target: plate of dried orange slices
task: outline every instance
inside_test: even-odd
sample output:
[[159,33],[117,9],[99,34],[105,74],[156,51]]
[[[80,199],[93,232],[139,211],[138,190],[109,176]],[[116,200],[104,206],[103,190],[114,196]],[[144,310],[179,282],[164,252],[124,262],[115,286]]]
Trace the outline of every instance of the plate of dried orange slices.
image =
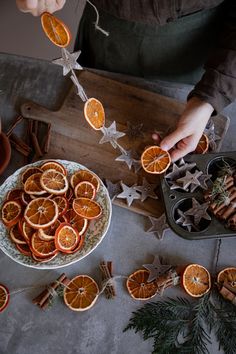
[[0,232],[0,249],[13,260],[25,266],[42,269],[55,269],[72,264],[87,256],[96,248],[105,236],[109,227],[112,211],[111,202],[106,187],[97,175],[78,163],[62,160],[42,160],[20,168],[4,182],[0,188],[0,203],[1,209]]

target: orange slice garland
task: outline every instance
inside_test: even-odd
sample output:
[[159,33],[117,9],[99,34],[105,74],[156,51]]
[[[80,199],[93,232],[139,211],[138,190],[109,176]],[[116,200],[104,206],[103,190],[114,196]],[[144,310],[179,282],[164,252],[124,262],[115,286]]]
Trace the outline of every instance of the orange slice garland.
[[0,284],[0,312],[2,312],[7,306],[9,302],[10,296],[9,291],[4,285]]
[[84,311],[90,309],[95,303],[98,297],[99,289],[97,283],[90,277],[86,275],[79,275],[72,279],[64,290],[64,302],[71,310],[76,311]]
[[97,218],[101,215],[102,211],[102,209],[100,205],[96,202],[92,200],[85,198],[77,198],[73,200],[73,205],[72,203],[73,209],[79,216],[80,216],[86,219],[93,219]]
[[150,147],[149,147],[142,153],[141,158],[141,163],[143,168],[147,173],[156,174],[161,174],[165,172],[168,168],[170,166],[171,160],[170,156],[168,152],[163,150],[158,146],[152,146]]
[[27,205],[27,206],[25,210],[24,216],[27,223],[32,227],[36,229],[42,228],[46,228],[53,224],[57,219],[58,217],[58,208],[56,203],[52,200],[45,198],[38,198],[33,200]]
[[85,118],[92,128],[96,130],[99,130],[104,127],[105,123],[105,113],[104,108],[101,102],[98,100],[94,98],[91,98],[87,100],[84,106],[84,114]]
[[126,286],[129,293],[132,298],[136,300],[146,300],[150,299],[156,295],[158,291],[158,287],[155,281],[149,282],[148,281],[149,275],[149,271],[145,270],[137,270],[137,271],[131,274],[128,278],[126,282]]
[[65,194],[69,186],[68,181],[65,175],[60,172],[53,169],[49,169],[49,170],[44,171],[41,176],[40,181],[42,188],[46,190],[49,193],[57,195],[60,195]]
[[47,12],[44,12],[41,16],[41,21],[42,27],[46,35],[50,40],[52,43],[60,47],[67,47],[69,44],[71,40],[71,35],[69,30],[65,24],[60,20],[56,17]]
[[182,278],[183,287],[188,294],[193,297],[200,297],[209,292],[209,291],[211,287],[211,278],[209,273],[207,269],[200,265],[196,264],[189,264],[185,269]]

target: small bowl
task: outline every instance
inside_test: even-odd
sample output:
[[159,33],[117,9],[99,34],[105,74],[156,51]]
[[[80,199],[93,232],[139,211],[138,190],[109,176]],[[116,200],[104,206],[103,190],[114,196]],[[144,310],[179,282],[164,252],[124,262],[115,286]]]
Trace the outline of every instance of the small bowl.
[[5,134],[1,132],[0,137],[0,175],[2,174],[7,167],[9,163],[11,156],[11,146],[9,140]]

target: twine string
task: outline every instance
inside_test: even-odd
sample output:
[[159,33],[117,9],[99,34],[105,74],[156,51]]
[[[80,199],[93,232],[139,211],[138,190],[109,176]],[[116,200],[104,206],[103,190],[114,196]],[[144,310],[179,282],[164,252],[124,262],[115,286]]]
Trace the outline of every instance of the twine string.
[[94,9],[96,13],[96,20],[94,24],[95,25],[95,29],[98,30],[104,34],[104,35],[109,36],[109,32],[105,31],[104,29],[99,26],[99,17],[100,19],[99,13],[96,7],[90,0],[86,0]]

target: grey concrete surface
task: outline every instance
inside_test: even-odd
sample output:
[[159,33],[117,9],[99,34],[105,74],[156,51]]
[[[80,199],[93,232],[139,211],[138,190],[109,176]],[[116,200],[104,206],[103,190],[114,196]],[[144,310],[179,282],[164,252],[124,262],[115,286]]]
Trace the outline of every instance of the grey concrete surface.
[[[0,354],[7,354],[123,354],[146,354],[151,352],[152,340],[144,342],[141,336],[131,331],[122,333],[133,311],[142,306],[142,302],[132,300],[125,289],[124,281],[119,280],[117,284],[117,297],[110,302],[102,296],[91,310],[83,313],[75,313],[69,310],[60,300],[50,309],[44,312],[31,303],[32,298],[38,293],[38,288],[12,295],[9,306],[0,316]],[[103,259],[114,261],[114,273],[126,276],[146,263],[151,262],[155,253],[168,258],[172,263],[200,263],[212,271],[213,267],[216,244],[216,240],[187,241],[168,231],[162,241],[157,240],[153,235],[145,232],[149,226],[148,219],[118,207],[113,207],[113,213],[111,226],[107,235],[103,241],[94,252],[77,264],[55,271],[42,271],[26,268],[16,263],[0,252],[0,282],[6,285],[12,292],[16,289],[48,283],[53,280],[63,271],[70,277],[80,274],[87,274],[93,277],[99,282],[98,263]],[[31,99],[52,109],[58,107],[63,95],[68,89],[69,82],[62,77],[59,68],[44,61],[0,54],[0,89],[4,91],[0,98],[0,115],[3,119],[3,125],[5,130],[24,99]],[[235,264],[235,256],[236,238],[223,239],[219,260],[219,268]],[[236,104],[226,110],[232,119],[231,126],[224,144],[224,150],[236,150],[236,143],[235,139],[236,127],[235,115],[236,111]],[[155,86],[152,82],[152,89],[170,95],[179,96],[183,100],[191,87],[182,86],[170,87],[165,83],[158,82]],[[0,178],[0,183],[17,168],[23,163],[20,156],[15,153],[7,172]],[[165,296],[186,296],[180,286],[166,291]],[[211,354],[219,353],[217,343],[213,339],[213,344],[208,348]],[[139,80],[139,85],[150,85]]]

